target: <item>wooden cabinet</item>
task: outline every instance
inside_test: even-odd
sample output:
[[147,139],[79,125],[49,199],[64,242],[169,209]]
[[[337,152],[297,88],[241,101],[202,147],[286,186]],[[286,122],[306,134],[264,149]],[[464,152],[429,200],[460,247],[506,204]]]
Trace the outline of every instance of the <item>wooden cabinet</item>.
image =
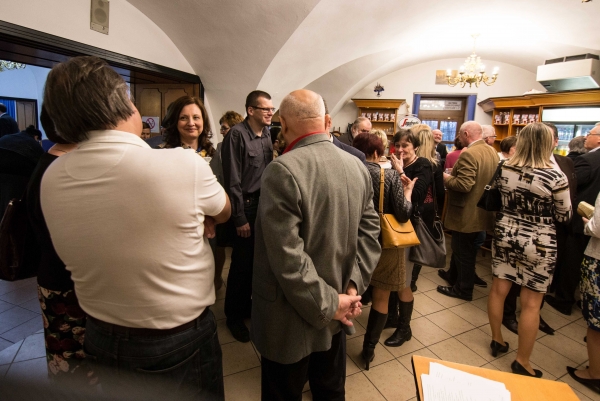
[[358,109],[358,117],[363,116],[370,119],[373,127],[373,129],[381,129],[386,133],[390,141],[397,130],[398,114],[399,106],[405,103],[405,99],[352,99]]
[[[495,146],[499,151],[499,144],[505,137],[517,135],[524,126],[531,122],[530,116],[537,116],[537,121],[543,121],[542,117],[544,108],[559,107],[596,106],[600,106],[600,90],[595,89],[590,90],[550,93],[543,93],[526,95],[522,96],[489,98],[477,104],[486,112],[492,112],[492,125],[494,126],[497,136]],[[501,115],[501,122],[497,122],[496,117]],[[523,120],[523,116],[527,116],[527,124]],[[509,120],[504,120],[506,116]],[[516,121],[516,116],[520,117]]]

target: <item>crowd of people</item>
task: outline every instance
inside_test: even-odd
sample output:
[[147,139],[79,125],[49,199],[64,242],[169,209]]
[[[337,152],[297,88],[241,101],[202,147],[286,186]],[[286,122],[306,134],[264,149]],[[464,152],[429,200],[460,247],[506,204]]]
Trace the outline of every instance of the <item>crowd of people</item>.
[[[600,122],[568,158],[552,154],[558,140],[556,127],[545,123],[530,123],[515,137],[503,139],[497,153],[495,129],[469,120],[458,129],[454,151],[447,153],[440,131],[421,124],[397,131],[388,147],[393,150],[386,158],[387,136],[373,131],[370,120],[360,117],[340,138],[330,134],[331,121],[324,98],[310,90],[297,90],[284,97],[279,108],[280,131],[269,130],[275,110],[269,93],[256,90],[247,95],[244,116],[229,110],[219,121],[223,141],[214,147],[210,122],[202,100],[184,95],[167,107],[160,138],[150,138],[149,126],[144,126],[122,78],[101,59],[79,56],[53,67],[47,78],[40,122],[54,146],[46,153],[38,151],[23,187],[31,222],[42,254],[38,274],[39,297],[44,323],[49,376],[58,381],[85,383],[89,388],[101,382],[102,394],[116,399],[134,393],[151,399],[164,396],[224,400],[223,367],[214,314],[210,311],[222,282],[226,247],[232,247],[230,271],[226,281],[225,310],[227,328],[238,342],[253,342],[261,356],[261,387],[263,400],[300,400],[307,380],[315,399],[341,400],[345,399],[346,337],[366,303],[371,303],[362,354],[367,371],[385,327],[396,328],[384,344],[398,348],[412,338],[410,323],[421,265],[411,261],[411,248],[382,248],[379,214],[392,214],[401,224],[419,218],[430,231],[445,209],[443,224],[451,235],[449,269],[437,271],[449,285],[436,288],[442,295],[472,301],[474,286],[488,284],[474,273],[477,252],[489,235],[492,239],[492,281],[488,307],[492,338],[489,351],[494,357],[509,350],[502,336],[501,325],[518,334],[517,356],[511,367],[513,373],[541,378],[529,362],[538,329],[554,332],[539,316],[545,301],[564,315],[572,313],[578,286],[581,294],[579,305],[588,324],[587,343],[590,365],[585,369],[565,368],[574,379],[600,392],[600,151]],[[500,211],[488,211],[476,205],[489,186],[500,191]],[[582,217],[573,211],[581,201],[597,206],[592,218]],[[516,303],[520,295],[521,313],[517,322]]]

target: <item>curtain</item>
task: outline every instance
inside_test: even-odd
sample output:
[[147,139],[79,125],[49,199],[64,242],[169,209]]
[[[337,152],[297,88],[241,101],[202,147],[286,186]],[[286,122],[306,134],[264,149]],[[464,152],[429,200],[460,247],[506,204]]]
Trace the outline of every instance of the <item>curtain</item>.
[[467,99],[467,121],[471,121],[474,120],[476,105],[477,95],[469,95]]
[[418,115],[420,107],[421,95],[419,94],[414,94],[413,97],[413,101],[412,114],[417,115]]
[[11,116],[13,119],[17,120],[16,106],[16,102],[17,101],[8,99],[2,98],[0,98],[0,103],[4,104],[7,108],[7,114]]

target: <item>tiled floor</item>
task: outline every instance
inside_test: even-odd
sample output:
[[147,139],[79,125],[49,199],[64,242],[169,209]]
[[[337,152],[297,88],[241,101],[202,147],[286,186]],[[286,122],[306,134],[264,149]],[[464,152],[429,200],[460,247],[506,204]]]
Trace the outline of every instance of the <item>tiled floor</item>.
[[[347,339],[347,376],[346,388],[348,400],[414,400],[416,395],[410,357],[415,354],[486,368],[509,371],[516,352],[517,336],[504,329],[505,340],[510,343],[510,352],[494,359],[488,350],[491,336],[486,309],[489,288],[476,288],[473,302],[467,302],[445,297],[436,292],[436,285],[444,283],[433,269],[424,267],[417,283],[419,289],[415,296],[415,310],[412,323],[413,338],[398,349],[385,347],[382,343],[394,330],[385,329],[370,371],[364,371],[360,353],[370,307],[366,307],[355,323],[357,333]],[[41,321],[36,298],[35,280],[27,280],[19,283],[0,282],[0,350],[0,377],[24,377],[34,380],[45,380],[46,369]],[[546,305],[541,313],[544,318],[557,332],[553,337],[540,333],[531,359],[535,367],[543,371],[545,379],[563,381],[570,384],[582,401],[600,400],[600,396],[571,379],[566,373],[565,366],[585,366],[588,358],[585,343],[586,326],[579,310],[575,309],[570,317],[562,315]],[[235,341],[226,328],[223,309],[225,291],[223,287],[219,292],[213,310],[218,320],[218,330],[223,352],[226,400],[260,400],[260,367],[259,354],[251,343],[244,344]],[[480,277],[491,283],[490,256],[478,256],[477,270]],[[312,399],[307,385],[303,400]],[[228,268],[222,276],[227,277]]]

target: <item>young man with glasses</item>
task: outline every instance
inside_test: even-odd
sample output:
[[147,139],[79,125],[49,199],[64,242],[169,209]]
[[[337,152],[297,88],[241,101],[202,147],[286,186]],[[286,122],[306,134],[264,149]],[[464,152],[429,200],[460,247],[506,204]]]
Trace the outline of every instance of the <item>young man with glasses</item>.
[[259,90],[251,92],[247,97],[245,105],[247,116],[243,122],[231,127],[222,144],[222,160],[225,189],[231,200],[232,206],[231,221],[237,230],[233,240],[233,248],[229,275],[227,281],[225,305],[226,324],[236,340],[247,343],[250,339],[248,329],[242,320],[250,317],[251,311],[252,277],[254,253],[254,228],[261,187],[261,176],[266,167],[273,159],[273,147],[268,127],[275,111],[269,94]]

